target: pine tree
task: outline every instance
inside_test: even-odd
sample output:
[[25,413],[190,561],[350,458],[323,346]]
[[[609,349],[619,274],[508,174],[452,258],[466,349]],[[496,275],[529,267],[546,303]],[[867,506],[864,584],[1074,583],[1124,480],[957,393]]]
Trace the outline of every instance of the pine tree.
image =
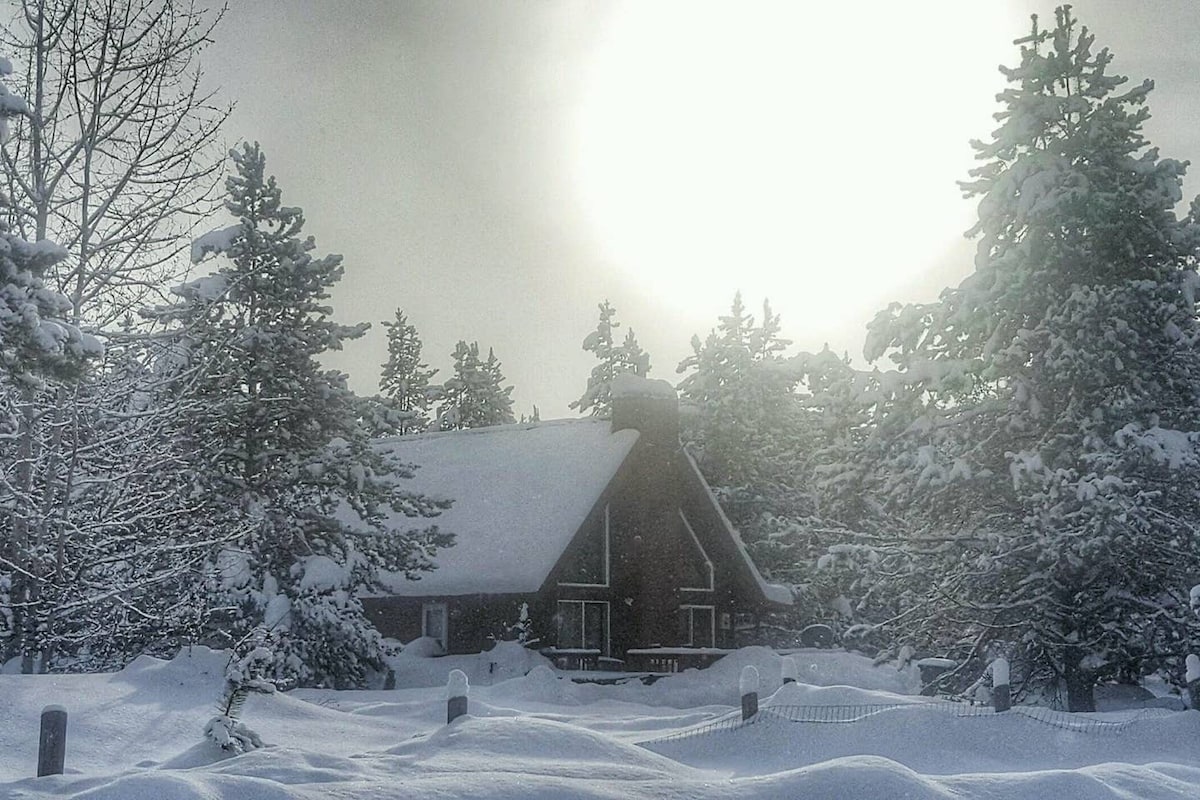
[[1200,246],[1199,201],[1182,220],[1175,215],[1186,164],[1159,156],[1142,135],[1151,81],[1125,89],[1126,78],[1107,74],[1111,57],[1063,6],[1052,30],[1034,29],[1021,43],[1020,66],[1003,70],[1008,82],[992,141],[974,143],[981,164],[963,188],[980,199],[975,272],[933,304],[887,308],[871,325],[865,354],[872,360],[888,352],[899,370],[884,376],[874,452],[889,508],[905,517],[915,566],[902,590],[929,612],[905,618],[902,634],[967,657],[992,639],[1004,639],[1029,678],[1065,682],[1071,710],[1090,710],[1094,682],[1176,664],[1192,625],[1181,590],[1200,569],[1197,498],[1200,487],[1200,326],[1196,317],[1194,267]]
[[[733,524],[740,532],[758,566],[773,580],[797,584],[809,573],[808,562],[815,557],[815,508],[811,491],[811,441],[814,416],[804,407],[796,391],[801,374],[792,361],[781,356],[788,343],[779,337],[780,321],[765,302],[761,326],[746,311],[738,292],[727,315],[720,316],[718,327],[703,341],[693,336],[693,353],[678,365],[678,372],[689,372],[679,385],[681,401],[691,406],[694,412],[683,416],[682,438]],[[785,623],[793,629],[797,620]]]
[[582,344],[583,349],[594,354],[600,363],[594,367],[589,377],[586,389],[580,399],[568,404],[571,409],[577,409],[582,413],[590,411],[593,416],[608,418],[612,413],[611,382],[617,374],[628,373],[645,377],[650,369],[650,358],[641,348],[632,329],[628,331],[622,344],[617,345],[612,332],[621,325],[614,320],[616,309],[606,300],[599,307],[599,320],[596,329],[585,338]]
[[764,301],[763,325],[756,325],[753,315],[747,314],[739,291],[735,296],[729,314],[720,317],[718,326],[703,342],[694,335],[691,344],[693,353],[678,364],[677,373],[688,373],[678,385],[681,400],[695,407],[698,412],[683,432],[710,482],[726,487],[752,481],[753,464],[798,406],[793,392],[799,376],[779,355],[791,343],[778,337],[779,321]]
[[411,476],[411,467],[385,461],[356,422],[355,405],[341,373],[322,369],[317,357],[364,332],[366,325],[345,326],[332,322],[326,297],[343,272],[340,256],[313,257],[314,241],[300,238],[304,220],[300,209],[283,206],[275,179],[266,177],[264,156],[256,144],[231,153],[236,172],[227,179],[227,208],[240,222],[196,240],[195,256],[212,251],[226,255],[216,273],[181,287],[180,332],[202,410],[193,421],[191,436],[202,458],[196,466],[211,499],[226,506],[229,530],[248,520],[252,528],[219,555],[211,589],[216,599],[233,610],[224,627],[234,640],[259,626],[271,630],[275,640],[273,678],[337,686],[361,686],[371,669],[383,669],[380,637],[363,616],[358,593],[378,588],[381,569],[411,575],[431,567],[430,555],[451,541],[434,527],[411,531],[388,530],[383,521],[386,507],[411,517],[433,516],[441,505],[403,489],[395,478]]
[[430,379],[438,372],[421,361],[422,344],[415,327],[409,323],[401,310],[397,308],[394,321],[382,323],[387,330],[388,360],[383,366],[379,384],[383,399],[388,409],[397,413],[394,433],[401,435],[424,431],[430,423],[429,409],[431,402]]
[[500,362],[490,348],[486,362],[481,360],[478,342],[468,344],[460,340],[451,356],[454,360],[453,374],[442,386],[442,401],[438,412],[439,429],[444,430],[457,430],[514,423],[516,419],[512,411],[511,386],[505,387]]

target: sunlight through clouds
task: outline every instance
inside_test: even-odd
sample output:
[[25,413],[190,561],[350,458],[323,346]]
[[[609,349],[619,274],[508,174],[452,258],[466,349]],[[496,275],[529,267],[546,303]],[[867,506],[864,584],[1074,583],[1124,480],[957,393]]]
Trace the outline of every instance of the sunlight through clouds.
[[[991,131],[992,95],[1004,85],[996,65],[1013,57],[1012,15],[1004,4],[943,1],[913,6],[884,3],[830,7],[786,2],[728,5],[703,2],[625,3],[610,18],[588,71],[572,154],[579,198],[592,232],[614,265],[633,274],[666,302],[684,305],[725,301],[739,287],[751,303],[766,293],[788,321],[819,329],[862,310],[860,304],[915,277],[950,246],[970,223],[972,208],[955,186],[972,164],[968,139],[984,137]],[[944,32],[964,30],[963,15],[972,17],[971,28],[992,33],[973,40]]]

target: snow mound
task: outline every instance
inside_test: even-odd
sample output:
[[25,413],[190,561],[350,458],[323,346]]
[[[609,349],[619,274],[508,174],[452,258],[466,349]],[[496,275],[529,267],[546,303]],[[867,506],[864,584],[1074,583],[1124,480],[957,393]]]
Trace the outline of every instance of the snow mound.
[[525,676],[507,681],[503,684],[504,696],[520,700],[530,700],[561,705],[578,705],[583,702],[581,686],[572,682],[569,678],[560,676],[548,666],[540,665],[535,667]]
[[780,706],[822,706],[915,704],[927,702],[927,698],[863,689],[851,686],[816,686],[800,683],[785,684],[759,704],[763,707]]
[[399,657],[405,659],[417,659],[432,658],[440,654],[441,650],[441,646],[437,639],[430,637],[420,637],[405,645]]
[[[756,784],[763,791],[759,796],[818,798],[903,798],[907,800],[962,800],[958,793],[889,759],[869,756],[858,756],[834,760],[802,769],[779,774]],[[1032,794],[1023,797],[1042,797],[1046,795]]]
[[387,750],[388,755],[405,756],[422,760],[444,756],[443,751],[454,751],[471,757],[477,771],[486,765],[493,769],[497,760],[517,759],[531,772],[545,772],[545,767],[538,769],[537,762],[564,762],[570,765],[567,770],[577,776],[584,774],[601,780],[606,773],[618,778],[612,765],[620,765],[620,778],[629,779],[631,769],[642,778],[689,772],[676,762],[644,749],[574,725],[532,717],[502,717],[474,718],[468,715],[426,736],[420,737]]

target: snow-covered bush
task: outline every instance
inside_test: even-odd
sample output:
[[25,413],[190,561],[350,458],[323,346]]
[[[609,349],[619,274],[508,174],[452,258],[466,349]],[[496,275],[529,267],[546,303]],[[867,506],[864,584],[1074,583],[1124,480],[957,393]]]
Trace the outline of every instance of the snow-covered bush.
[[274,660],[274,655],[268,646],[258,645],[239,660],[236,653],[231,656],[225,677],[225,685],[219,707],[219,714],[208,721],[204,730],[204,737],[212,740],[224,750],[238,754],[262,747],[264,744],[260,736],[240,721],[241,712],[250,693],[272,694],[277,690],[275,684],[262,675]]
[[501,641],[514,641],[524,646],[531,646],[540,641],[534,634],[534,627],[530,618],[528,602],[522,602],[519,609],[517,621],[505,625]]

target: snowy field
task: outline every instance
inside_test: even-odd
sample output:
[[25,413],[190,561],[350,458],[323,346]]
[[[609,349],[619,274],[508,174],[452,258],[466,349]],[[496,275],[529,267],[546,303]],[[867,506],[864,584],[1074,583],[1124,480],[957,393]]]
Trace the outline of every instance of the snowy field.
[[[708,670],[667,677],[647,686],[636,680],[620,685],[579,685],[513,644],[497,652],[469,658],[396,659],[400,690],[359,691],[305,690],[249,698],[242,720],[269,744],[263,749],[230,758],[200,736],[221,694],[226,656],[199,648],[167,662],[143,657],[119,673],[81,676],[0,676],[0,799],[176,800],[332,798],[343,800],[398,798],[816,798],[928,799],[1019,798],[1158,800],[1200,797],[1200,713],[1151,709],[1074,716],[1092,730],[1063,729],[1060,715],[1039,720],[1018,711],[962,717],[913,695],[915,675],[837,651],[801,651],[796,657],[802,683],[780,687],[781,657],[760,647],[741,650]],[[39,711],[54,702],[70,711],[66,775],[35,779]],[[736,728],[739,674],[746,663],[757,666],[763,683],[760,723]],[[471,678],[470,715],[445,726],[445,677],[450,668],[463,669]],[[841,723],[791,722],[797,708],[810,718],[838,716],[857,719]],[[812,706],[841,707],[834,715]]]

